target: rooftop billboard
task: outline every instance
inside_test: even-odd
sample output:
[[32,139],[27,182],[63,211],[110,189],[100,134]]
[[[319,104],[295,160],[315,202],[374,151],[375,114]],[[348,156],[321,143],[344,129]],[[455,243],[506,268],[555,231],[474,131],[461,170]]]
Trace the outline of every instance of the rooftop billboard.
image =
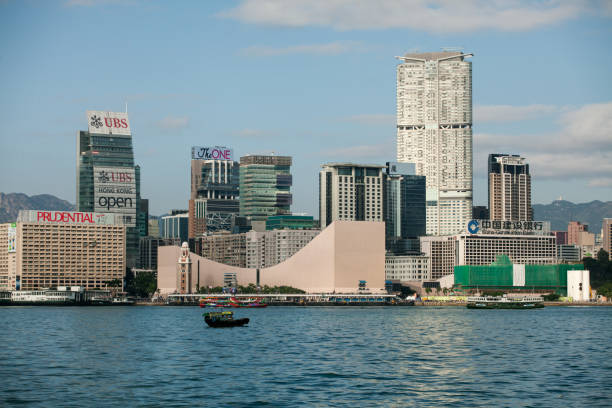
[[233,150],[223,146],[208,146],[204,147],[200,146],[192,146],[192,160],[233,160]]
[[70,211],[57,211],[35,210],[23,210],[19,212],[18,218],[18,222],[35,223],[71,224],[87,224],[110,225],[121,224],[121,220],[120,217],[115,217],[115,214],[103,213],[97,213]]
[[110,134],[119,135],[125,135],[130,136],[131,132],[127,113],[118,112],[96,111],[87,111],[88,129],[90,133],[110,135]]

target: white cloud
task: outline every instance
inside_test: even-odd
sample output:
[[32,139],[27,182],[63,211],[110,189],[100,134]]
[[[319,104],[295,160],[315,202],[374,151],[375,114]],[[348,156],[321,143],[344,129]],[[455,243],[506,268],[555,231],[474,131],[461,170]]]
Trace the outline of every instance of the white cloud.
[[559,0],[536,1],[516,0],[349,0],[242,0],[238,6],[220,13],[219,16],[255,24],[292,27],[320,26],[333,28],[338,30],[406,28],[434,32],[468,32],[489,29],[503,31],[525,31],[579,17],[593,8],[602,9],[601,3],[585,0],[568,2]]
[[167,116],[161,120],[156,123],[157,126],[165,130],[175,130],[182,129],[188,126],[189,122],[189,117],[179,117]]
[[343,120],[353,122],[364,124],[375,125],[381,124],[390,125],[395,125],[396,116],[391,114],[360,114],[344,118]]
[[554,105],[536,105],[519,106],[503,105],[482,105],[474,107],[474,123],[495,122],[510,122],[534,119],[546,115],[559,112],[561,108]]
[[320,44],[298,45],[283,47],[259,46],[252,46],[241,50],[240,53],[246,56],[254,56],[259,57],[276,56],[298,54],[325,55],[337,55],[361,49],[361,47],[358,43],[350,42],[332,42],[330,43]]
[[604,187],[610,185],[612,178],[612,102],[586,105],[580,108],[560,113],[559,123],[562,129],[555,133],[507,135],[480,133],[474,135],[475,174],[483,177],[486,173],[486,158],[489,153],[498,153],[519,154],[527,159],[530,164],[532,176],[538,178],[549,178],[563,180],[574,178],[584,179],[590,187]]

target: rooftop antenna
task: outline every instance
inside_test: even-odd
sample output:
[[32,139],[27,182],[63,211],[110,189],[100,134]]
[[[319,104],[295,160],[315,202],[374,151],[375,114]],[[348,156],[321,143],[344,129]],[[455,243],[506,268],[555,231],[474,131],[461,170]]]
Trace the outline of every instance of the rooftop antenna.
[[125,112],[127,115],[128,111],[128,103],[126,100],[125,105]]

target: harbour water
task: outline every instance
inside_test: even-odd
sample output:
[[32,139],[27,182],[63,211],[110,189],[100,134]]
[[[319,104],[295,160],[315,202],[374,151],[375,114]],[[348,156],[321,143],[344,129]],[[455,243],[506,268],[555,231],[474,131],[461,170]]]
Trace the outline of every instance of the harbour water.
[[612,405],[612,307],[549,307],[539,310],[470,310],[460,307],[270,307],[259,310],[235,310],[236,316],[251,318],[248,328],[211,329],[204,324],[199,307],[0,307],[0,406],[89,406],[93,407],[158,406],[390,406],[551,407]]

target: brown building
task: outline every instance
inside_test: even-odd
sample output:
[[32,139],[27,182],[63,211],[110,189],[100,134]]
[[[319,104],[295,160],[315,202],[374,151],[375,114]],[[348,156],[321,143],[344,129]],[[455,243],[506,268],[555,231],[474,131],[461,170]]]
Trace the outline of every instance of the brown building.
[[602,226],[602,246],[604,250],[608,252],[610,261],[612,258],[612,218],[604,218]]
[[0,237],[14,235],[14,245],[0,255],[0,284],[6,282],[11,290],[32,290],[62,286],[81,286],[87,289],[102,289],[108,287],[108,282],[117,279],[123,282],[126,268],[126,228],[114,214],[53,211],[21,211],[17,222],[13,224],[0,224]]
[[517,155],[497,154],[490,154],[488,164],[489,211],[491,220],[514,221],[531,221],[533,217],[531,202],[531,183],[529,171],[529,166],[524,158]]
[[570,221],[568,225],[567,244],[576,245],[582,245],[580,238],[581,232],[588,232],[588,225],[584,225],[577,221]]

